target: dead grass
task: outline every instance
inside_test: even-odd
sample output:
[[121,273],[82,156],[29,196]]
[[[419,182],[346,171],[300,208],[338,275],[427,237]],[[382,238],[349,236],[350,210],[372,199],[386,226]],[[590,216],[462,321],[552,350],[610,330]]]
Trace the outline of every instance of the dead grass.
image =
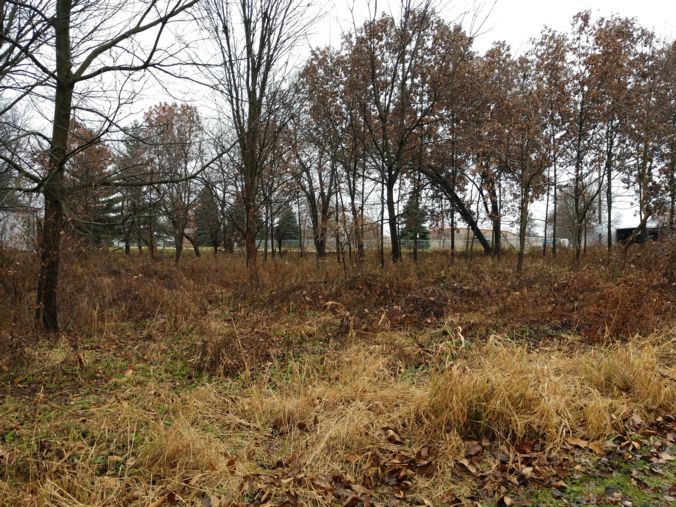
[[[292,492],[299,504],[323,504],[327,502],[317,485],[325,477],[340,477],[373,491],[374,498],[399,490],[387,485],[385,464],[433,448],[433,469],[411,478],[410,490],[437,503],[457,478],[457,463],[465,456],[465,440],[488,440],[491,446],[517,446],[524,442],[537,442],[539,449],[554,453],[568,436],[601,441],[622,430],[628,413],[647,418],[674,412],[676,397],[673,363],[673,333],[571,353],[563,348],[536,351],[497,336],[482,344],[453,340],[431,346],[426,367],[412,373],[387,346],[359,344],[346,349],[269,364],[256,375],[245,375],[233,380],[210,380],[182,392],[136,373],[111,380],[101,395],[90,393],[56,404],[40,396],[33,399],[5,399],[0,425],[18,428],[10,441],[1,445],[0,502],[7,505],[147,505],[159,500],[198,506],[205,499],[247,502],[267,493],[269,501],[280,503]],[[266,479],[291,469],[308,479],[271,482]],[[400,337],[402,347],[409,339]]]
[[[127,257],[117,253],[89,254],[66,252],[60,288],[62,328],[77,336],[107,338],[141,327],[149,334],[183,333],[208,319],[208,314],[219,308],[241,325],[251,318],[271,324],[281,318],[326,315],[336,317],[332,327],[320,330],[332,338],[411,328],[432,327],[452,316],[467,336],[485,337],[493,333],[550,336],[570,331],[594,342],[645,334],[671,324],[676,314],[673,298],[673,254],[669,244],[634,249],[629,260],[609,258],[601,251],[590,251],[580,270],[571,270],[571,261],[563,252],[555,263],[535,255],[528,259],[527,268],[521,278],[515,277],[508,252],[500,265],[479,256],[470,265],[460,257],[453,263],[444,253],[429,253],[415,263],[410,261],[382,270],[371,259],[359,270],[346,272],[331,257],[317,265],[314,260],[288,256],[262,266],[260,283],[254,288],[247,286],[242,257],[204,256],[198,259],[187,256],[178,268],[169,258],[152,260],[148,255]],[[0,301],[0,329],[32,329],[35,260],[32,255],[1,252],[0,259],[4,293]],[[484,319],[472,318],[472,313],[479,311]]]
[[[0,372],[3,383],[0,411],[0,505],[228,505],[238,503],[305,505],[352,504],[354,495],[372,502],[448,503],[448,492],[473,491],[473,477],[519,461],[525,452],[553,457],[571,437],[598,444],[625,430],[632,416],[647,421],[674,413],[676,400],[672,258],[660,250],[638,249],[620,274],[617,263],[591,251],[581,270],[572,270],[565,257],[555,264],[532,257],[522,278],[514,278],[509,254],[501,265],[479,257],[471,263],[434,254],[382,270],[373,263],[346,274],[332,259],[322,263],[288,257],[262,267],[259,286],[246,285],[242,258],[188,258],[177,268],[170,259],[128,258],[114,254],[76,256],[65,261],[61,298],[65,332],[59,343],[49,343],[32,332],[33,266],[30,256],[0,255],[4,293],[0,306],[0,336],[11,349],[0,357]],[[478,452],[486,461],[467,461]]]

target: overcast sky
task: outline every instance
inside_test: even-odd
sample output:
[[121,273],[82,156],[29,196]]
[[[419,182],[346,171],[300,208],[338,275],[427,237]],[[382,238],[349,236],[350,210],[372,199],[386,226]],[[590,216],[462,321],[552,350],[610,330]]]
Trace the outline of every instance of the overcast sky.
[[[643,27],[651,29],[661,37],[672,39],[676,36],[676,0],[499,0],[495,3],[491,0],[437,0],[438,10],[446,20],[458,20],[464,15],[464,26],[468,30],[472,15],[478,5],[485,21],[482,32],[475,44],[476,49],[482,51],[488,48],[494,40],[503,40],[511,45],[515,53],[519,53],[525,49],[529,39],[537,35],[544,25],[559,30],[568,30],[573,15],[583,10],[592,10],[594,17],[615,14],[628,17],[635,17]],[[338,43],[341,31],[349,31],[352,26],[351,8],[353,7],[357,24],[365,20],[370,6],[373,11],[374,0],[324,0],[326,16],[316,24],[309,39],[310,45],[321,46],[331,43]],[[378,12],[388,11],[400,4],[399,0],[378,0]]]

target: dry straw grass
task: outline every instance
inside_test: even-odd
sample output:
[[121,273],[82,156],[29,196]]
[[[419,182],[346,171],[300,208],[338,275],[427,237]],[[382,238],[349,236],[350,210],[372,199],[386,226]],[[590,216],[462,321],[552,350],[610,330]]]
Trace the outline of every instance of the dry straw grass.
[[[415,493],[441,503],[444,490],[457,484],[457,461],[465,456],[465,440],[487,438],[493,447],[508,450],[527,441],[553,454],[568,435],[600,441],[621,430],[629,413],[647,419],[674,412],[676,401],[673,289],[668,256],[637,249],[634,267],[620,276],[607,258],[591,256],[578,272],[566,265],[532,259],[520,280],[514,277],[509,261],[500,265],[478,257],[470,264],[435,254],[383,270],[371,263],[348,274],[333,260],[317,264],[312,260],[283,259],[262,267],[260,284],[253,290],[246,285],[242,258],[186,258],[178,268],[171,261],[113,255],[84,256],[64,263],[61,300],[66,338],[56,346],[23,339],[30,328],[33,272],[31,259],[0,255],[4,295],[0,305],[0,339],[8,335],[33,363],[18,364],[13,355],[0,358],[0,368],[8,390],[0,405],[0,505],[200,505],[250,501],[261,480],[289,470],[300,470],[305,477],[276,487],[269,501],[283,501],[292,486],[298,504],[327,504],[311,477],[333,476],[387,490],[371,473],[375,463],[386,463],[425,449],[434,449],[433,468],[410,479]],[[78,369],[71,346],[75,343],[86,367]],[[654,329],[667,330],[640,339]]]
[[[527,259],[527,267],[521,278],[514,276],[512,256],[507,252],[500,264],[478,255],[471,263],[460,257],[453,262],[443,253],[424,254],[416,264],[408,260],[382,270],[372,258],[364,266],[344,268],[331,257],[317,264],[313,258],[299,259],[292,253],[261,266],[260,282],[254,289],[247,285],[243,259],[238,256],[187,256],[178,267],[168,258],[150,259],[149,255],[128,257],[118,253],[83,253],[65,252],[60,287],[62,325],[66,332],[106,339],[141,326],[158,334],[183,333],[206,319],[212,309],[225,309],[235,316],[256,314],[271,323],[288,314],[329,313],[336,316],[343,327],[365,334],[384,330],[428,327],[453,314],[467,334],[484,338],[492,333],[529,332],[544,334],[572,331],[594,342],[645,334],[672,324],[676,313],[673,297],[673,248],[667,243],[643,249],[632,249],[629,259],[608,258],[603,251],[590,251],[579,270],[571,270],[571,260],[563,251],[555,262],[535,255]],[[0,331],[15,328],[30,329],[32,324],[36,259],[30,254],[1,251],[0,256]],[[480,313],[483,319],[474,319],[469,310]]]
[[[11,409],[36,413],[32,423],[25,426],[23,444],[3,447],[0,501],[6,505],[147,505],[171,495],[192,506],[207,498],[246,501],[246,493],[239,488],[248,474],[273,470],[278,462],[301,467],[306,477],[336,474],[362,483],[373,459],[384,461],[401,450],[433,446],[438,453],[432,476],[413,479],[416,493],[438,501],[453,480],[454,461],[464,456],[463,440],[485,436],[497,445],[515,445],[523,441],[536,441],[554,452],[568,435],[601,440],[622,429],[623,417],[632,412],[647,417],[675,412],[676,392],[672,334],[587,350],[532,350],[496,336],[483,345],[450,341],[434,349],[427,368],[413,375],[386,346],[360,344],[343,351],[272,364],[258,376],[205,383],[187,392],[174,394],[170,386],[146,382],[142,377],[107,399],[86,397],[67,413],[51,412],[56,406],[43,400]],[[294,485],[300,504],[323,503],[316,490],[309,485]],[[388,441],[386,430],[392,429],[402,442]]]

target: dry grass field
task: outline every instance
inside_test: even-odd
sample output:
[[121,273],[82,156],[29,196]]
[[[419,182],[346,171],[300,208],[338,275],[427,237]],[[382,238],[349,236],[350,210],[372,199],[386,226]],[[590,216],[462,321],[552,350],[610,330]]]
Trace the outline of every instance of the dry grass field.
[[41,337],[32,330],[34,258],[24,255],[1,253],[0,367],[0,505],[152,505],[224,506],[229,505],[673,505],[675,492],[676,388],[676,285],[674,245],[659,244],[632,248],[627,259],[591,250],[577,270],[563,252],[555,262],[532,255],[522,276],[515,277],[509,254],[499,263],[480,256],[469,259],[432,253],[381,270],[372,259],[360,269],[348,269],[332,260],[299,259],[291,253],[262,265],[259,285],[248,286],[242,258],[204,255],[175,265],[171,259],[113,253],[66,252],[61,289],[62,335]]

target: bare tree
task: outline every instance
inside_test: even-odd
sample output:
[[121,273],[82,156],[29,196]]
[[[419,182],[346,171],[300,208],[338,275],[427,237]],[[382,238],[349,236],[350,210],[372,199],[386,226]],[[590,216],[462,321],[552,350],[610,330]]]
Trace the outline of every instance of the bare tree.
[[[101,120],[103,133],[109,126],[116,110],[105,109],[94,99],[101,96],[111,96],[111,91],[104,77],[113,74],[121,77],[123,82],[133,73],[166,64],[170,55],[160,45],[169,24],[197,2],[197,0],[176,0],[146,3],[94,2],[79,2],[72,0],[58,0],[54,2],[6,0],[3,4],[37,16],[45,27],[41,34],[39,51],[31,51],[24,48],[23,39],[15,34],[3,35],[3,42],[17,53],[23,53],[30,65],[30,75],[25,78],[21,94],[27,95],[43,84],[50,91],[48,97],[53,110],[51,135],[46,136],[49,146],[49,161],[46,171],[38,173],[22,164],[14,163],[13,167],[34,184],[31,190],[42,192],[45,209],[40,248],[40,263],[36,307],[36,319],[46,331],[55,332],[59,330],[57,297],[61,240],[66,218],[64,199],[68,191],[65,180],[66,162],[71,155],[68,148],[69,129],[76,105]],[[120,98],[123,90],[115,89],[112,96]],[[93,100],[88,105],[84,99],[88,97]]]
[[154,171],[163,182],[163,197],[161,201],[163,212],[171,224],[173,231],[175,251],[175,262],[179,262],[182,251],[184,238],[189,239],[199,257],[199,250],[195,237],[187,234],[186,229],[199,193],[196,187],[197,183],[193,177],[200,168],[200,154],[202,147],[202,125],[196,107],[185,104],[168,104],[162,103],[146,111],[146,136],[150,145],[147,151],[149,163],[154,167]]
[[214,88],[225,101],[227,110],[237,136],[240,160],[238,169],[241,177],[241,197],[245,210],[245,241],[246,259],[250,280],[257,281],[257,211],[261,179],[279,132],[277,128],[271,128],[276,111],[284,101],[280,99],[285,70],[291,50],[298,42],[307,29],[303,16],[306,6],[292,0],[238,0],[234,2],[223,2],[219,0],[205,0],[202,4],[203,11],[202,24],[216,45],[217,51],[216,64],[209,62],[203,67],[210,77]]

